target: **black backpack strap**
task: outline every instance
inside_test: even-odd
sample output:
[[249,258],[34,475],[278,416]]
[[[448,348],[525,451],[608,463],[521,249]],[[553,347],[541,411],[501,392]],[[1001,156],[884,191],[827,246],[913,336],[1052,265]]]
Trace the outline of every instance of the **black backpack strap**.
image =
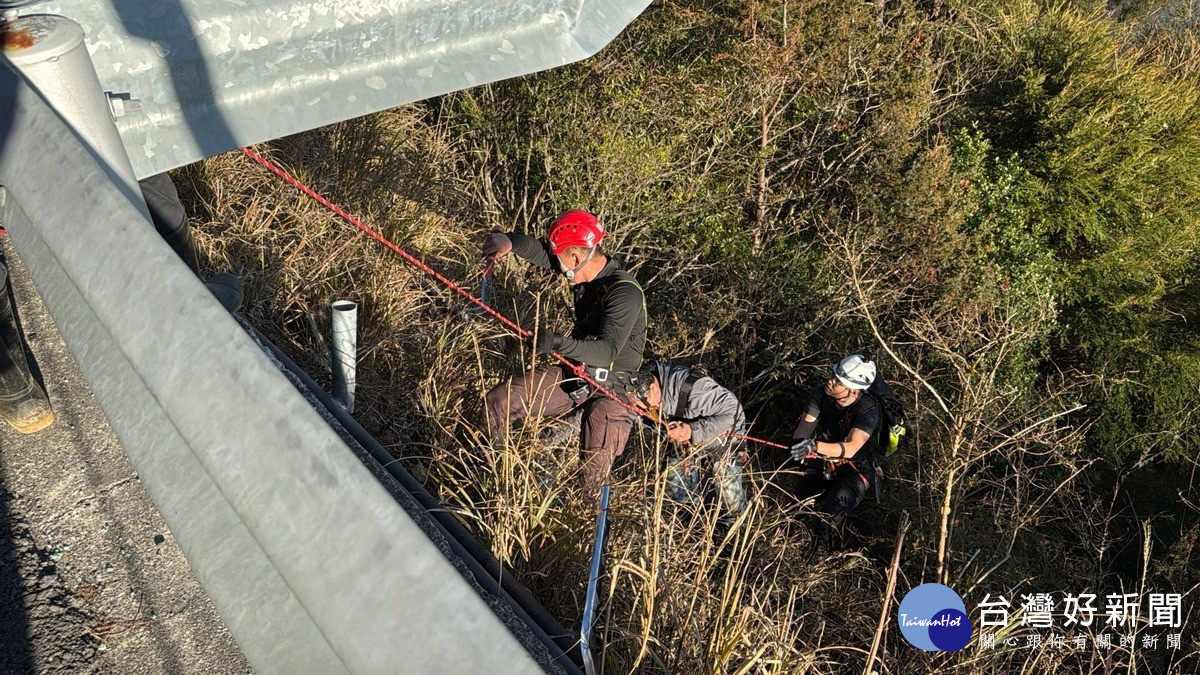
[[689,372],[689,374],[683,383],[680,390],[674,415],[677,418],[684,418],[690,395],[694,385],[702,376],[693,372]]
[[885,427],[887,426],[886,417],[882,403],[877,393],[869,389],[864,391],[863,397],[860,405],[872,405],[877,411],[877,422],[875,427],[871,434],[868,442],[875,445],[875,455],[872,461],[872,466],[878,466],[878,460],[882,453],[885,446],[883,440],[886,435]]
[[637,288],[642,297],[643,316],[647,326],[649,325],[648,314],[645,297],[645,291],[637,280],[630,274],[624,270],[618,270],[604,287],[604,293],[605,299],[612,292],[615,287],[623,283],[630,284]]

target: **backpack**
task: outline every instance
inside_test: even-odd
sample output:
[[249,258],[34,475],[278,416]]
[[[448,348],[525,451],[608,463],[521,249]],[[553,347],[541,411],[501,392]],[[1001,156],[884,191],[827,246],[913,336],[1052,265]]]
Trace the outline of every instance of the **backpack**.
[[905,411],[902,403],[895,395],[881,376],[877,375],[866,392],[875,400],[880,414],[879,423],[875,431],[873,438],[877,446],[883,453],[883,457],[890,457],[900,448],[903,443],[906,432],[904,424]]

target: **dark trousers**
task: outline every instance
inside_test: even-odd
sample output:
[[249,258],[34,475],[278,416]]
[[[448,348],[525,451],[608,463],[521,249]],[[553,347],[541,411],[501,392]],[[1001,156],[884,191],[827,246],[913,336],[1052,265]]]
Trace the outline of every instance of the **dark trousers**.
[[139,183],[153,223],[160,236],[164,239],[195,274],[199,274],[198,260],[192,243],[186,211],[181,202],[175,185],[167,172],[140,179]]
[[7,268],[0,262],[0,405],[25,398],[31,392],[31,383],[22,347],[22,342],[16,323],[9,298]]
[[[612,463],[623,451],[629,436],[632,424],[629,411],[606,395],[596,392],[579,404],[566,392],[584,384],[560,367],[541,367],[520,375],[491,389],[486,395],[487,426],[491,437],[496,438],[505,430],[510,422],[527,416],[544,417],[560,416],[582,405],[581,447],[584,455],[583,488],[587,494],[595,494],[606,481]],[[628,403],[624,395],[619,396]]]
[[833,548],[835,530],[840,531],[850,513],[862,500],[865,495],[869,482],[853,465],[847,463],[837,468],[832,478],[828,480],[824,477],[821,462],[812,462],[808,472],[801,476],[794,492],[797,499],[801,501],[816,496],[814,508],[822,517],[815,527],[815,543],[826,548]]

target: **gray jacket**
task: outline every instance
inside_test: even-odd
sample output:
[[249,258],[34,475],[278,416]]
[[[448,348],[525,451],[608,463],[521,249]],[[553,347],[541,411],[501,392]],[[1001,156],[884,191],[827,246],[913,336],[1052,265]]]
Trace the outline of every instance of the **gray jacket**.
[[655,365],[662,396],[660,408],[663,419],[669,421],[683,421],[691,425],[692,431],[691,442],[695,445],[704,445],[716,436],[726,432],[745,433],[745,415],[739,402],[732,392],[718,384],[710,377],[701,377],[694,383],[682,416],[676,415],[680,393],[685,381],[691,372],[687,367],[666,362],[658,361]]

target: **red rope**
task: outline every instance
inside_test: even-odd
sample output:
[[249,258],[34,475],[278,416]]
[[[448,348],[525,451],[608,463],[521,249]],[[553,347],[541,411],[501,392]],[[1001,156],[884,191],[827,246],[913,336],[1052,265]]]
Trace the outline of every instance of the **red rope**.
[[731,432],[727,432],[725,435],[731,438],[754,442],[759,444],[786,450],[791,448],[790,446],[773,442],[743,434],[738,434]]
[[241,148],[246,155],[339,216],[399,255],[417,268],[439,280],[445,285],[493,316],[517,333],[520,337],[527,337],[531,334],[477,298],[469,292],[422,261],[404,250],[356,218],[265,158],[248,148]]
[[[241,148],[244,154],[311,198],[397,254],[412,265],[441,282],[446,286],[494,317],[521,337],[531,337],[531,333],[482,301],[467,290],[395,244],[378,232],[371,228],[270,161],[249,148]],[[629,411],[655,422],[659,422],[653,416],[629,404],[588,375],[584,366],[574,363],[556,352],[551,355],[568,367],[574,374],[586,381],[602,393]],[[724,434],[731,438],[750,441],[787,450],[788,446],[745,435],[730,433]],[[493,260],[484,274],[491,275]]]

